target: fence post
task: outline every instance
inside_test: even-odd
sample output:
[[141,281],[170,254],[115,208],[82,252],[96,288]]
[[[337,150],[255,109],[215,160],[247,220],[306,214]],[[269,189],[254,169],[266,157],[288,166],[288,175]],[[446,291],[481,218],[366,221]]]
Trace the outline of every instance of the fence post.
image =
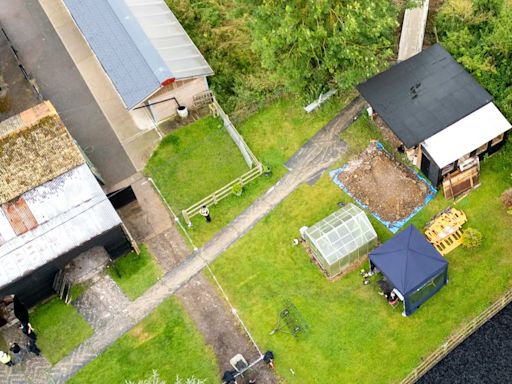
[[192,224],[190,219],[188,215],[186,210],[182,210],[182,215],[184,218],[188,226],[188,227],[192,227]]

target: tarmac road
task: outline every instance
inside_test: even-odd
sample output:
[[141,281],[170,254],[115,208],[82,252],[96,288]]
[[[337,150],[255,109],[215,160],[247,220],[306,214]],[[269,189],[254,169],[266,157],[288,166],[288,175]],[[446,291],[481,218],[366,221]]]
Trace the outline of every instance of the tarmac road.
[[70,132],[105,179],[107,186],[111,186],[135,174],[136,170],[99,107],[37,0],[0,0],[0,22],[17,51],[25,68],[36,81],[44,98],[52,102]]

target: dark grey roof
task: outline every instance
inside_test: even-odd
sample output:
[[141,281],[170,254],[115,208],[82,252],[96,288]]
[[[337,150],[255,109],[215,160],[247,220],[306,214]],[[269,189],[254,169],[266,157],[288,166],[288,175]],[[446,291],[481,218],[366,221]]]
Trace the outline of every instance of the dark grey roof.
[[132,108],[158,89],[164,80],[174,77],[162,59],[123,0],[63,0],[71,15],[123,100],[127,108]]
[[358,85],[357,89],[383,119],[389,127],[408,148],[420,143],[490,102],[492,98],[461,65],[456,62],[444,48],[437,44],[429,48]]

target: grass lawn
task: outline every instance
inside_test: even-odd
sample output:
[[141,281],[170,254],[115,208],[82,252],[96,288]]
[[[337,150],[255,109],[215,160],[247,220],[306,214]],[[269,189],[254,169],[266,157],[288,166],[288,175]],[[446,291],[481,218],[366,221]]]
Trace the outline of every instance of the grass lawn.
[[31,323],[35,329],[38,337],[37,344],[40,348],[43,354],[51,364],[55,364],[88,338],[93,335],[93,330],[89,325],[78,313],[73,306],[67,305],[59,298],[55,298],[47,303],[37,306],[31,314]]
[[[512,252],[510,245],[512,218],[500,205],[499,194],[511,184],[512,142],[509,146],[482,164],[481,180],[482,186],[456,205],[466,212],[469,220],[468,225],[481,231],[484,237],[482,246],[475,250],[466,250],[460,247],[448,255],[450,282],[409,318],[401,317],[401,308],[392,309],[377,293],[374,285],[364,286],[357,270],[334,282],[329,282],[309,259],[302,247],[292,247],[292,239],[298,236],[299,228],[304,225],[311,225],[337,209],[336,202],[350,200],[325,174],[314,186],[303,185],[290,196],[215,262],[212,268],[256,340],[264,350],[271,349],[275,352],[277,372],[286,382],[295,383],[331,382],[344,383],[388,383],[397,382],[411,371],[427,355],[437,347],[454,331],[479,313],[491,302],[512,285]],[[296,305],[309,326],[309,331],[296,339],[284,333],[268,334],[275,326],[278,314],[288,298]],[[368,138],[379,138],[378,132],[364,119],[360,119],[341,136],[354,146],[350,154],[354,154],[367,145]],[[412,220],[421,229],[428,219],[450,203],[439,195]],[[389,231],[370,217],[382,242],[392,236]]]
[[125,294],[130,300],[134,300],[146,291],[150,287],[156,283],[163,274],[162,270],[154,258],[149,252],[145,244],[140,245],[141,252],[138,256],[134,251],[128,254],[115,261],[114,267],[108,268],[108,273],[112,278],[120,287]]
[[[289,158],[319,130],[331,120],[347,103],[353,95],[347,95],[343,98],[335,98],[327,102],[318,110],[308,115],[303,109],[303,105],[299,101],[288,99],[282,99],[255,114],[241,124],[237,128],[257,158],[272,169],[272,176],[268,177],[262,176],[244,187],[244,194],[240,197],[232,196],[225,199],[217,205],[210,208],[213,223],[207,224],[202,217],[198,216],[192,219],[193,227],[189,232],[198,246],[203,244],[210,239],[213,235],[237,216],[272,185],[280,179],[287,171],[284,165]],[[195,188],[202,191],[201,198],[214,191],[216,188],[204,189],[196,182],[197,178],[188,178],[189,186],[185,187],[181,184],[171,183],[155,176],[155,181],[168,201],[172,205],[177,196],[181,196],[184,189]],[[148,164],[147,170],[150,175],[157,159],[161,159],[158,151]],[[158,149],[164,153],[169,145],[169,141],[166,137]],[[193,170],[189,168],[186,173],[193,174]],[[197,152],[196,156],[200,156],[202,152]],[[181,210],[180,206],[172,207]]]
[[192,204],[208,195],[249,170],[241,154],[218,118],[206,117],[180,129],[166,136],[152,156],[147,165],[146,171],[155,181],[171,206],[179,212]]
[[166,380],[168,384],[174,383],[177,374],[183,379],[193,376],[203,379],[209,384],[218,383],[219,374],[213,352],[204,344],[204,340],[175,299],[169,299],[162,304],[144,320],[119,339],[91,363],[84,368],[67,382],[71,384],[99,383],[124,384],[126,380],[138,380],[150,377],[153,370],[158,370],[161,379]]

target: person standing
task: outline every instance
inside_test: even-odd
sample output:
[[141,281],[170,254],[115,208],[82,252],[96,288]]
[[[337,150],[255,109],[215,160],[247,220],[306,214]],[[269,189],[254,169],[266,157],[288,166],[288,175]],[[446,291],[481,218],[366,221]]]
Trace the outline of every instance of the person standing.
[[10,355],[8,353],[1,351],[0,352],[0,362],[6,365],[7,366],[12,366],[16,364],[12,361],[12,360]]
[[205,217],[206,222],[209,223],[211,222],[211,218],[210,215],[209,210],[206,205],[203,205],[200,210],[199,213],[204,217]]

